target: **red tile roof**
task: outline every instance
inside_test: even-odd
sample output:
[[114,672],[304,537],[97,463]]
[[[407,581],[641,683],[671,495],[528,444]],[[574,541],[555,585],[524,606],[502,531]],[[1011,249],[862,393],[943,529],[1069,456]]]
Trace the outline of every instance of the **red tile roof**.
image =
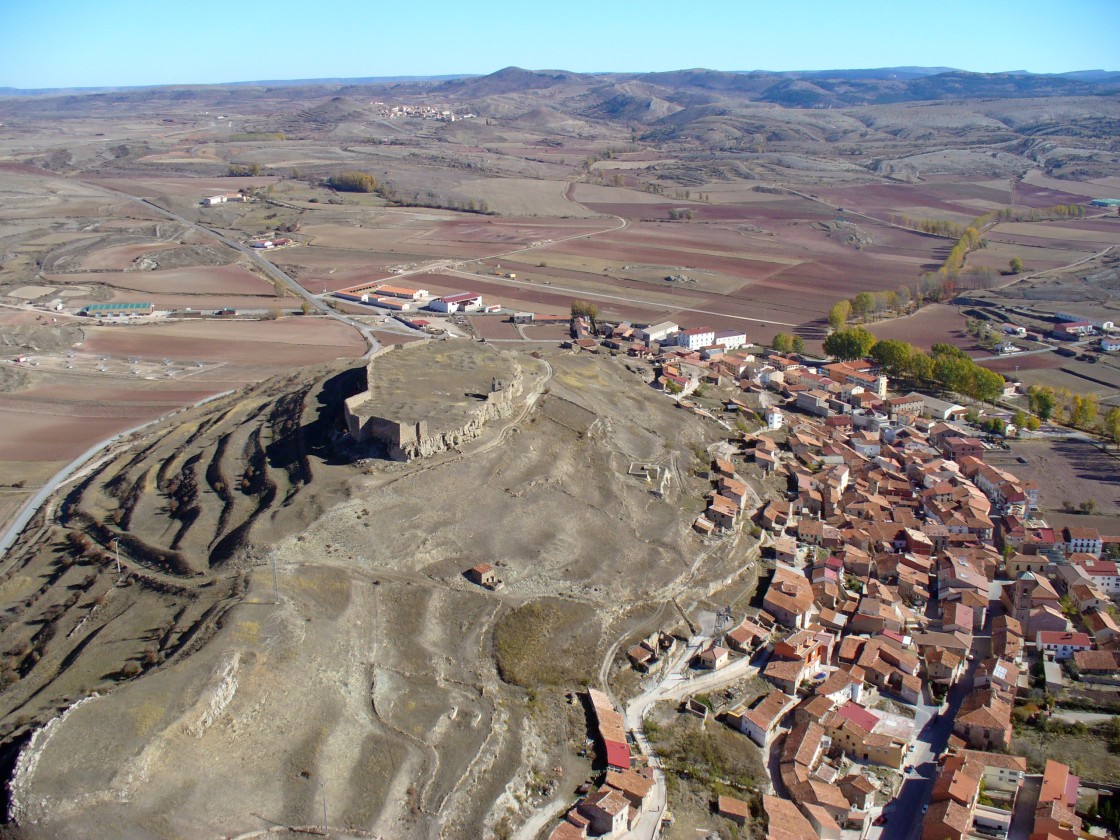
[[1039,631],[1037,635],[1038,641],[1044,645],[1065,645],[1078,646],[1089,648],[1091,644],[1089,637],[1086,633],[1079,633],[1056,631]]
[[439,299],[447,303],[461,303],[482,297],[476,293],[464,292],[442,296]]
[[630,749],[628,743],[607,740],[603,740],[606,754],[606,763],[611,767],[625,770],[630,768]]
[[872,732],[881,718],[853,702],[849,701],[837,710],[837,714],[861,727],[868,732]]

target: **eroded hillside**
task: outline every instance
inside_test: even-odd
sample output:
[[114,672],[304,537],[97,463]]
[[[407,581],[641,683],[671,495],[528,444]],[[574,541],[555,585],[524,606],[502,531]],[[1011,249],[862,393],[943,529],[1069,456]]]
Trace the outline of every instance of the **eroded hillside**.
[[[321,396],[323,381],[299,379],[230,397],[105,465],[69,496],[63,520],[99,543],[120,531],[124,552],[138,564],[131,584],[111,597],[165,581],[172,591],[148,599],[194,609],[205,601],[223,616],[192,656],[166,650],[166,662],[108,694],[82,702],[34,738],[15,769],[12,810],[22,823],[50,836],[81,828],[85,837],[120,837],[123,821],[136,826],[136,836],[231,836],[274,825],[322,824],[324,803],[335,836],[479,837],[512,820],[543,777],[562,767],[575,780],[588,771],[583,708],[566,703],[565,693],[596,678],[615,641],[653,622],[666,623],[672,596],[696,595],[690,584],[725,579],[741,569],[745,542],[701,547],[687,527],[707,483],[689,474],[710,429],[649,388],[624,362],[558,354],[524,358],[525,390],[512,417],[458,450],[406,465],[380,461],[339,465],[323,434],[338,405]],[[632,461],[657,461],[671,468],[674,478],[664,498],[628,471]],[[462,572],[479,562],[493,563],[506,586],[494,593],[468,583]],[[362,383],[327,379],[335,397]],[[303,404],[301,433],[276,417],[292,417]],[[102,550],[96,554],[101,578],[112,578]],[[67,552],[56,532],[52,549],[57,559]]]

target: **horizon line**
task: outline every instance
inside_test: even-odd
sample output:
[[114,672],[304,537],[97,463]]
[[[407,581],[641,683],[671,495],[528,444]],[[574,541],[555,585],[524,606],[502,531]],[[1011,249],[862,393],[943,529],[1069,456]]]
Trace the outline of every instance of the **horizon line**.
[[233,80],[212,82],[167,82],[130,84],[66,85],[46,87],[17,87],[0,84],[0,91],[27,93],[74,92],[78,93],[111,90],[136,90],[179,87],[217,87],[243,85],[292,85],[366,83],[403,83],[433,81],[451,81],[469,78],[482,78],[510,69],[522,70],[532,73],[564,73],[581,76],[631,75],[636,76],[697,71],[743,75],[756,74],[808,74],[866,72],[901,70],[931,70],[930,76],[952,73],[964,73],[989,76],[1012,75],[1053,76],[1057,77],[1078,73],[1120,73],[1119,69],[1087,68],[1050,72],[1039,72],[1022,69],[994,71],[980,71],[951,67],[919,65],[898,65],[892,66],[781,70],[754,69],[746,70],[722,70],[706,67],[685,67],[668,70],[618,70],[576,71],[557,68],[528,69],[512,64],[492,71],[480,73],[465,72],[424,75],[418,74],[356,76],[331,76],[279,79]]

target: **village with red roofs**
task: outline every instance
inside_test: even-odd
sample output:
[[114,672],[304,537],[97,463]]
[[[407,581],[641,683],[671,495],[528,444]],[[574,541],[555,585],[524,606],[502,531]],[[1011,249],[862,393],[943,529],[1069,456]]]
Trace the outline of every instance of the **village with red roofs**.
[[[1037,768],[1016,752],[1015,726],[1045,726],[1070,680],[1107,692],[1120,686],[1120,634],[1113,598],[1120,594],[1119,539],[1088,526],[1051,527],[1040,515],[1040,486],[1006,469],[998,441],[981,439],[972,408],[913,391],[892,396],[886,374],[870,358],[835,363],[750,346],[744,335],[660,325],[598,324],[573,316],[571,351],[623,353],[650,363],[653,388],[732,432],[708,464],[712,490],[692,527],[703,544],[746,532],[758,537],[765,579],[751,605],[682,640],[659,631],[626,650],[629,666],[641,676],[641,693],[627,704],[594,687],[583,696],[604,774],[553,828],[551,840],[597,837],[654,838],[675,819],[665,792],[674,775],[647,736],[654,704],[672,703],[677,714],[698,718],[715,739],[736,730],[760,749],[767,771],[764,783],[742,790],[730,785],[710,802],[712,813],[738,827],[763,822],[770,840],[838,840],[1007,838],[1011,840],[1077,840],[1086,802],[1111,791],[1082,783],[1069,765],[1050,759]],[[721,417],[693,397],[708,388],[724,393]],[[755,688],[741,693],[720,690],[747,682]],[[750,417],[735,430],[722,417]]]

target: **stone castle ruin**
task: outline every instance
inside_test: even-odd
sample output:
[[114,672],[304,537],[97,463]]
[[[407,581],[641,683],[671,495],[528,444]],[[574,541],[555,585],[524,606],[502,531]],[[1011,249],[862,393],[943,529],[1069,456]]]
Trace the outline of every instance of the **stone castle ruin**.
[[514,354],[500,352],[475,343],[440,341],[386,347],[372,356],[367,365],[367,390],[346,400],[344,410],[348,434],[358,442],[383,444],[390,459],[404,462],[452,449],[479,436],[487,422],[511,416],[515,398],[522,393],[522,371]]

